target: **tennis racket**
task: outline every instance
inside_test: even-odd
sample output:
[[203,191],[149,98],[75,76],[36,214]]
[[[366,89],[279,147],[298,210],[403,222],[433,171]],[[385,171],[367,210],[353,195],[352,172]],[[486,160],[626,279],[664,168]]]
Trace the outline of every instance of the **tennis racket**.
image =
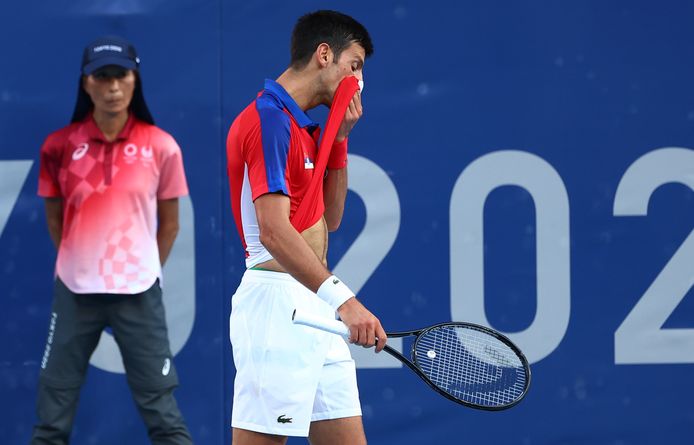
[[[509,408],[520,402],[528,392],[531,376],[529,365],[521,350],[505,336],[487,327],[465,322],[447,322],[412,331],[386,333],[389,338],[414,336],[409,359],[386,344],[384,350],[407,366],[433,389],[445,397],[455,402],[472,408],[495,411]],[[319,317],[295,310],[292,319],[293,323],[308,326],[349,338],[349,331],[346,325],[338,320]]]

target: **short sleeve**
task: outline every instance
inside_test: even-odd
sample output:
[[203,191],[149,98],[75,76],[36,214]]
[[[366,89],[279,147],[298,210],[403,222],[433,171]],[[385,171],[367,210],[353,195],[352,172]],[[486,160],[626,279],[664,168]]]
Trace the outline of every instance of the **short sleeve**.
[[61,164],[60,151],[60,147],[55,137],[51,135],[45,141],[40,150],[39,170],[38,191],[38,195],[42,197],[49,198],[62,197],[59,181],[59,173]]
[[163,156],[161,161],[159,183],[157,193],[157,199],[162,200],[171,199],[185,196],[189,194],[183,163],[181,149],[173,138],[169,135],[163,139],[164,148],[162,147]]
[[252,130],[247,136],[244,149],[244,160],[248,168],[248,176],[251,187],[253,201],[265,193],[281,193],[289,195],[286,179],[287,163],[290,141],[290,118],[286,113],[270,104],[265,104],[262,97],[257,99],[256,106],[261,124]]

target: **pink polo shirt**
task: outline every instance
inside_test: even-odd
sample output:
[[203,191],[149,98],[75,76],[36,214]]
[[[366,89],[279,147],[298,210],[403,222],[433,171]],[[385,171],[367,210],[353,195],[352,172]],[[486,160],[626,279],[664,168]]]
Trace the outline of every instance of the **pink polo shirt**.
[[41,148],[38,195],[47,198],[63,198],[63,227],[56,265],[56,274],[70,290],[76,293],[102,293],[135,294],[147,289],[162,275],[157,242],[157,201],[180,197],[188,194],[180,149],[173,137],[157,127],[138,120],[131,114],[125,126],[114,142],[107,142],[90,114],[84,121],[72,124],[49,135]]

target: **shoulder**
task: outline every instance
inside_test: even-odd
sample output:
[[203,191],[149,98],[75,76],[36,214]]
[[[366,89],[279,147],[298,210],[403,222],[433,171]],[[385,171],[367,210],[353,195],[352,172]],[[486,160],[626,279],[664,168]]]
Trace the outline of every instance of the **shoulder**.
[[289,128],[290,122],[289,115],[285,112],[281,102],[271,94],[264,93],[255,100],[255,107],[259,117],[261,127],[274,126]]
[[135,123],[134,134],[138,137],[146,138],[152,146],[154,148],[165,153],[180,151],[180,147],[174,137],[166,131],[154,125],[138,120]]
[[265,94],[261,94],[242,111],[234,120],[229,130],[227,137],[227,144],[241,143],[244,144],[251,144],[260,140],[262,135],[268,136],[272,135],[273,139],[277,137],[289,140],[290,118],[276,99],[269,95]]
[[161,140],[166,141],[175,141],[172,135],[166,131],[154,125],[144,122],[145,121],[136,120],[134,126],[134,132],[141,134],[145,134],[149,137],[153,139]]
[[81,125],[80,121],[76,123],[71,123],[71,124],[53,132],[47,135],[42,146],[42,151],[55,151],[61,149],[70,138],[70,136],[77,132]]

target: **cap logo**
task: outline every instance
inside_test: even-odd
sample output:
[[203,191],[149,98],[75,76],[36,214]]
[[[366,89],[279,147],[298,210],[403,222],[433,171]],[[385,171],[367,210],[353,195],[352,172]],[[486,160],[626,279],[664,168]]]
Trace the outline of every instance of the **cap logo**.
[[102,45],[94,48],[93,51],[94,53],[98,53],[102,51],[110,51],[123,52],[123,48],[119,46],[115,45]]

